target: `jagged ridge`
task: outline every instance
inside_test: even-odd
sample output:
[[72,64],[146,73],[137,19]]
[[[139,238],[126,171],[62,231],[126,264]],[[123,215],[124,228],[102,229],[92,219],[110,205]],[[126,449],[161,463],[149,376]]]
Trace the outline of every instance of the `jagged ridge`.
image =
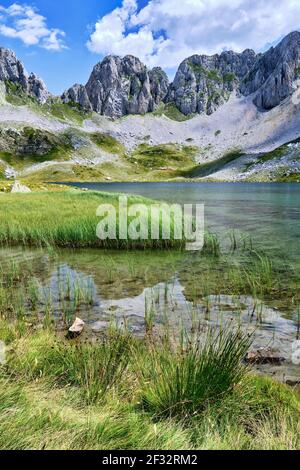
[[74,101],[86,109],[93,110],[101,114],[112,117],[119,117],[129,114],[144,114],[155,109],[161,103],[173,103],[185,115],[200,114],[204,113],[211,114],[228,99],[231,93],[235,91],[244,95],[255,93],[254,102],[257,107],[266,110],[272,109],[293,93],[296,88],[295,81],[300,75],[300,32],[292,32],[279,45],[269,50],[264,54],[257,54],[252,50],[248,49],[241,53],[228,51],[211,56],[201,55],[195,55],[183,61],[178,70],[173,83],[170,84],[165,73],[159,68],[150,71],[136,58],[129,56],[123,58],[110,56],[96,65],[86,86],[76,85],[64,93],[62,97],[64,102]]
[[[109,56],[95,66],[86,85],[76,84],[64,93],[61,98],[64,103],[76,103],[87,111],[93,111],[106,116],[116,118],[131,114],[144,114],[154,111],[161,103],[173,103],[183,115],[204,114],[211,114],[228,99],[233,91],[246,96],[254,93],[253,102],[261,110],[269,110],[277,106],[300,86],[297,80],[300,76],[300,32],[292,32],[274,48],[273,47],[263,54],[258,54],[248,49],[241,53],[229,51],[211,56],[195,55],[183,61],[178,70],[173,83],[169,83],[166,73],[159,67],[150,70],[137,58],[129,55],[122,58],[115,56]],[[0,80],[18,83],[26,93],[37,98],[39,102],[44,103],[50,95],[42,81],[35,74],[28,75],[23,66],[12,51],[0,47]]]

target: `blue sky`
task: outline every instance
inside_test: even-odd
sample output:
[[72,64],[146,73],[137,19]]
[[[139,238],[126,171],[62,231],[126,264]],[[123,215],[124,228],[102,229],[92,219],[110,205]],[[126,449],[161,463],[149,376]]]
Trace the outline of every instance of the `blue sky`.
[[[118,0],[113,1],[89,0],[84,1],[78,0],[36,0],[33,2],[27,1],[26,4],[35,6],[41,14],[47,19],[47,23],[49,27],[62,29],[66,35],[64,39],[65,43],[68,48],[60,51],[56,51],[46,50],[38,46],[28,46],[18,39],[8,38],[0,34],[0,45],[6,47],[13,49],[25,64],[27,71],[33,71],[42,77],[51,91],[59,94],[66,88],[72,85],[74,82],[85,83],[93,66],[97,62],[98,57],[87,49],[86,44],[89,38],[89,30],[98,18],[104,15],[120,3]],[[0,5],[7,7],[14,3],[11,1],[0,0]],[[18,2],[20,5],[24,2]]]
[[0,0],[0,46],[12,48],[24,63],[28,71],[33,71],[43,78],[51,92],[59,94],[74,83],[85,83],[95,63],[110,53],[120,55],[132,54],[138,56],[150,67],[160,65],[172,76],[183,59],[195,53],[205,53],[210,54],[227,49],[239,51],[249,47],[259,51],[264,50],[267,44],[273,44],[281,37],[300,26],[300,2],[293,0],[197,0],[50,0],[29,0],[24,1]]

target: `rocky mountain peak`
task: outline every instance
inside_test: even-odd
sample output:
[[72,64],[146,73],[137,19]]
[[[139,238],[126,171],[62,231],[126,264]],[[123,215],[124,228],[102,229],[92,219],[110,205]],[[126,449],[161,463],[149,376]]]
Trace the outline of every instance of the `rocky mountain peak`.
[[61,98],[64,103],[66,103],[70,104],[75,103],[81,106],[83,110],[87,111],[88,112],[92,111],[92,106],[88,96],[87,91],[84,85],[79,84],[75,84],[69,89],[64,92]]
[[296,31],[291,33],[287,36],[275,47],[270,48],[268,51],[260,56],[253,67],[245,78],[241,85],[241,92],[247,96],[255,92],[254,102],[259,108],[267,110],[274,108],[295,91],[295,81],[300,75],[300,33]]
[[129,114],[144,114],[154,109],[151,98],[149,76],[146,68],[138,58],[131,56],[126,56],[123,58],[116,56],[108,56],[100,63],[96,65],[86,86],[86,90],[93,110],[101,114],[112,117],[120,117]]
[[47,100],[51,95],[48,91],[45,84],[43,80],[33,73],[31,73],[28,78],[28,86],[27,90],[28,94],[33,96],[37,98],[37,100],[41,103],[45,103]]
[[0,47],[0,81],[16,83],[20,85],[24,92],[34,97],[41,103],[46,102],[50,95],[43,81],[33,73],[28,75],[22,62],[18,60],[15,54],[12,50]]
[[167,94],[169,86],[169,81],[167,76],[160,67],[149,71],[145,65],[137,58],[131,55],[128,55],[122,58],[118,56],[108,56],[101,62],[95,65],[89,80],[85,86],[81,85],[75,85],[65,92],[62,97],[64,102],[74,101],[80,104],[83,108],[88,109],[109,117],[120,117],[129,114],[145,114],[154,110],[161,102]]
[[256,54],[252,50],[247,50],[242,53],[235,53],[232,51],[225,51],[220,55],[216,54],[212,56],[202,55],[194,55],[183,61],[179,68],[169,93],[168,100],[174,103],[181,112],[186,115],[198,113],[203,113],[210,114],[214,111],[229,98],[231,92],[238,87],[239,80],[246,75],[253,66],[256,60]]
[[13,82],[17,82],[25,89],[27,89],[27,84],[28,76],[26,71],[22,63],[18,61],[15,54],[12,50],[3,48],[1,46],[0,51],[0,80],[4,81],[8,80]]

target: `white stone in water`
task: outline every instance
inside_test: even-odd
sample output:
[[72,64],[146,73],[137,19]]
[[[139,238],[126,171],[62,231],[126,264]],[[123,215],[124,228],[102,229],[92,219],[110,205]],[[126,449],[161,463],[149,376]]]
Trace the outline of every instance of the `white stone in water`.
[[74,335],[80,335],[83,331],[85,326],[85,322],[82,320],[78,318],[76,318],[73,324],[69,329],[69,333],[73,334]]

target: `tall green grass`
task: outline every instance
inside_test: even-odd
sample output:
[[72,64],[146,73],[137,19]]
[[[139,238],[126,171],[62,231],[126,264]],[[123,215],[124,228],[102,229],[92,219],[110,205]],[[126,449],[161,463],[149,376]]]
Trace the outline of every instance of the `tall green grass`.
[[87,343],[70,343],[57,339],[47,330],[37,334],[25,335],[18,340],[14,353],[10,356],[9,365],[16,375],[28,380],[47,379],[61,386],[72,386],[78,388],[85,403],[90,404],[100,401],[115,388],[122,386],[122,382],[127,380],[125,376],[128,372],[131,380],[136,386],[135,394],[146,410],[155,416],[185,418],[201,413],[208,406],[214,404],[230,394],[246,375],[247,371],[242,361],[251,343],[250,338],[238,332],[226,331],[217,334],[212,330],[207,331],[204,341],[201,336],[186,341],[176,346],[169,334],[165,335],[163,343],[152,335],[142,342],[125,333],[121,333],[112,329],[95,345]]
[[[82,247],[94,247],[123,249],[134,248],[138,249],[175,247],[179,248],[184,245],[184,240],[175,240],[173,236],[175,226],[171,225],[171,240],[151,240],[149,226],[149,240],[118,240],[119,227],[117,219],[117,240],[99,240],[96,235],[96,228],[101,219],[96,216],[96,210],[100,204],[109,204],[115,207],[118,215],[119,194],[92,192],[65,191],[63,192],[51,192],[24,194],[3,194],[0,199],[0,244],[14,245],[37,246]],[[128,196],[128,204],[143,204],[148,206],[152,201],[136,196]]]
[[[143,341],[112,331],[98,343],[88,345],[65,342],[49,329],[33,331],[28,327],[21,333],[16,333],[7,354],[7,365],[0,367],[0,449],[227,449],[298,449],[300,442],[300,429],[299,424],[300,400],[299,395],[286,387],[264,377],[252,377],[240,361],[250,340],[234,332],[216,335],[211,333],[201,344],[185,342],[185,346],[160,341],[153,337]],[[4,339],[5,332],[0,319],[0,339]]]
[[140,362],[140,384],[142,391],[142,402],[145,409],[158,416],[177,417],[186,418],[200,413],[210,404],[220,401],[234,389],[246,374],[246,370],[242,362],[251,343],[251,339],[239,332],[222,331],[217,334],[214,330],[209,330],[204,339],[200,336],[193,341],[189,339],[178,347],[174,347],[169,341],[163,343],[163,346],[155,344],[147,351],[148,357],[141,359],[147,364],[148,368]]
[[140,413],[135,413],[134,407],[117,400],[98,406],[94,405],[84,410],[78,403],[76,392],[68,386],[64,389],[50,388],[41,383],[29,384],[18,384],[14,380],[1,377],[0,382],[0,450],[105,450],[116,449],[120,450],[153,449],[187,449],[192,448],[187,430],[179,424],[168,422],[154,424],[150,417]]
[[88,342],[68,343],[57,339],[47,330],[40,334],[32,336],[30,341],[26,335],[20,340],[18,349],[12,361],[14,371],[24,378],[32,380],[46,378],[61,386],[73,386],[79,388],[84,404],[90,404],[101,400],[116,383],[120,383],[128,364],[131,339],[127,336],[112,330],[95,346]]
[[204,245],[202,251],[203,255],[210,255],[214,257],[219,257],[221,254],[221,250],[220,241],[217,235],[213,233],[207,232],[204,237]]

